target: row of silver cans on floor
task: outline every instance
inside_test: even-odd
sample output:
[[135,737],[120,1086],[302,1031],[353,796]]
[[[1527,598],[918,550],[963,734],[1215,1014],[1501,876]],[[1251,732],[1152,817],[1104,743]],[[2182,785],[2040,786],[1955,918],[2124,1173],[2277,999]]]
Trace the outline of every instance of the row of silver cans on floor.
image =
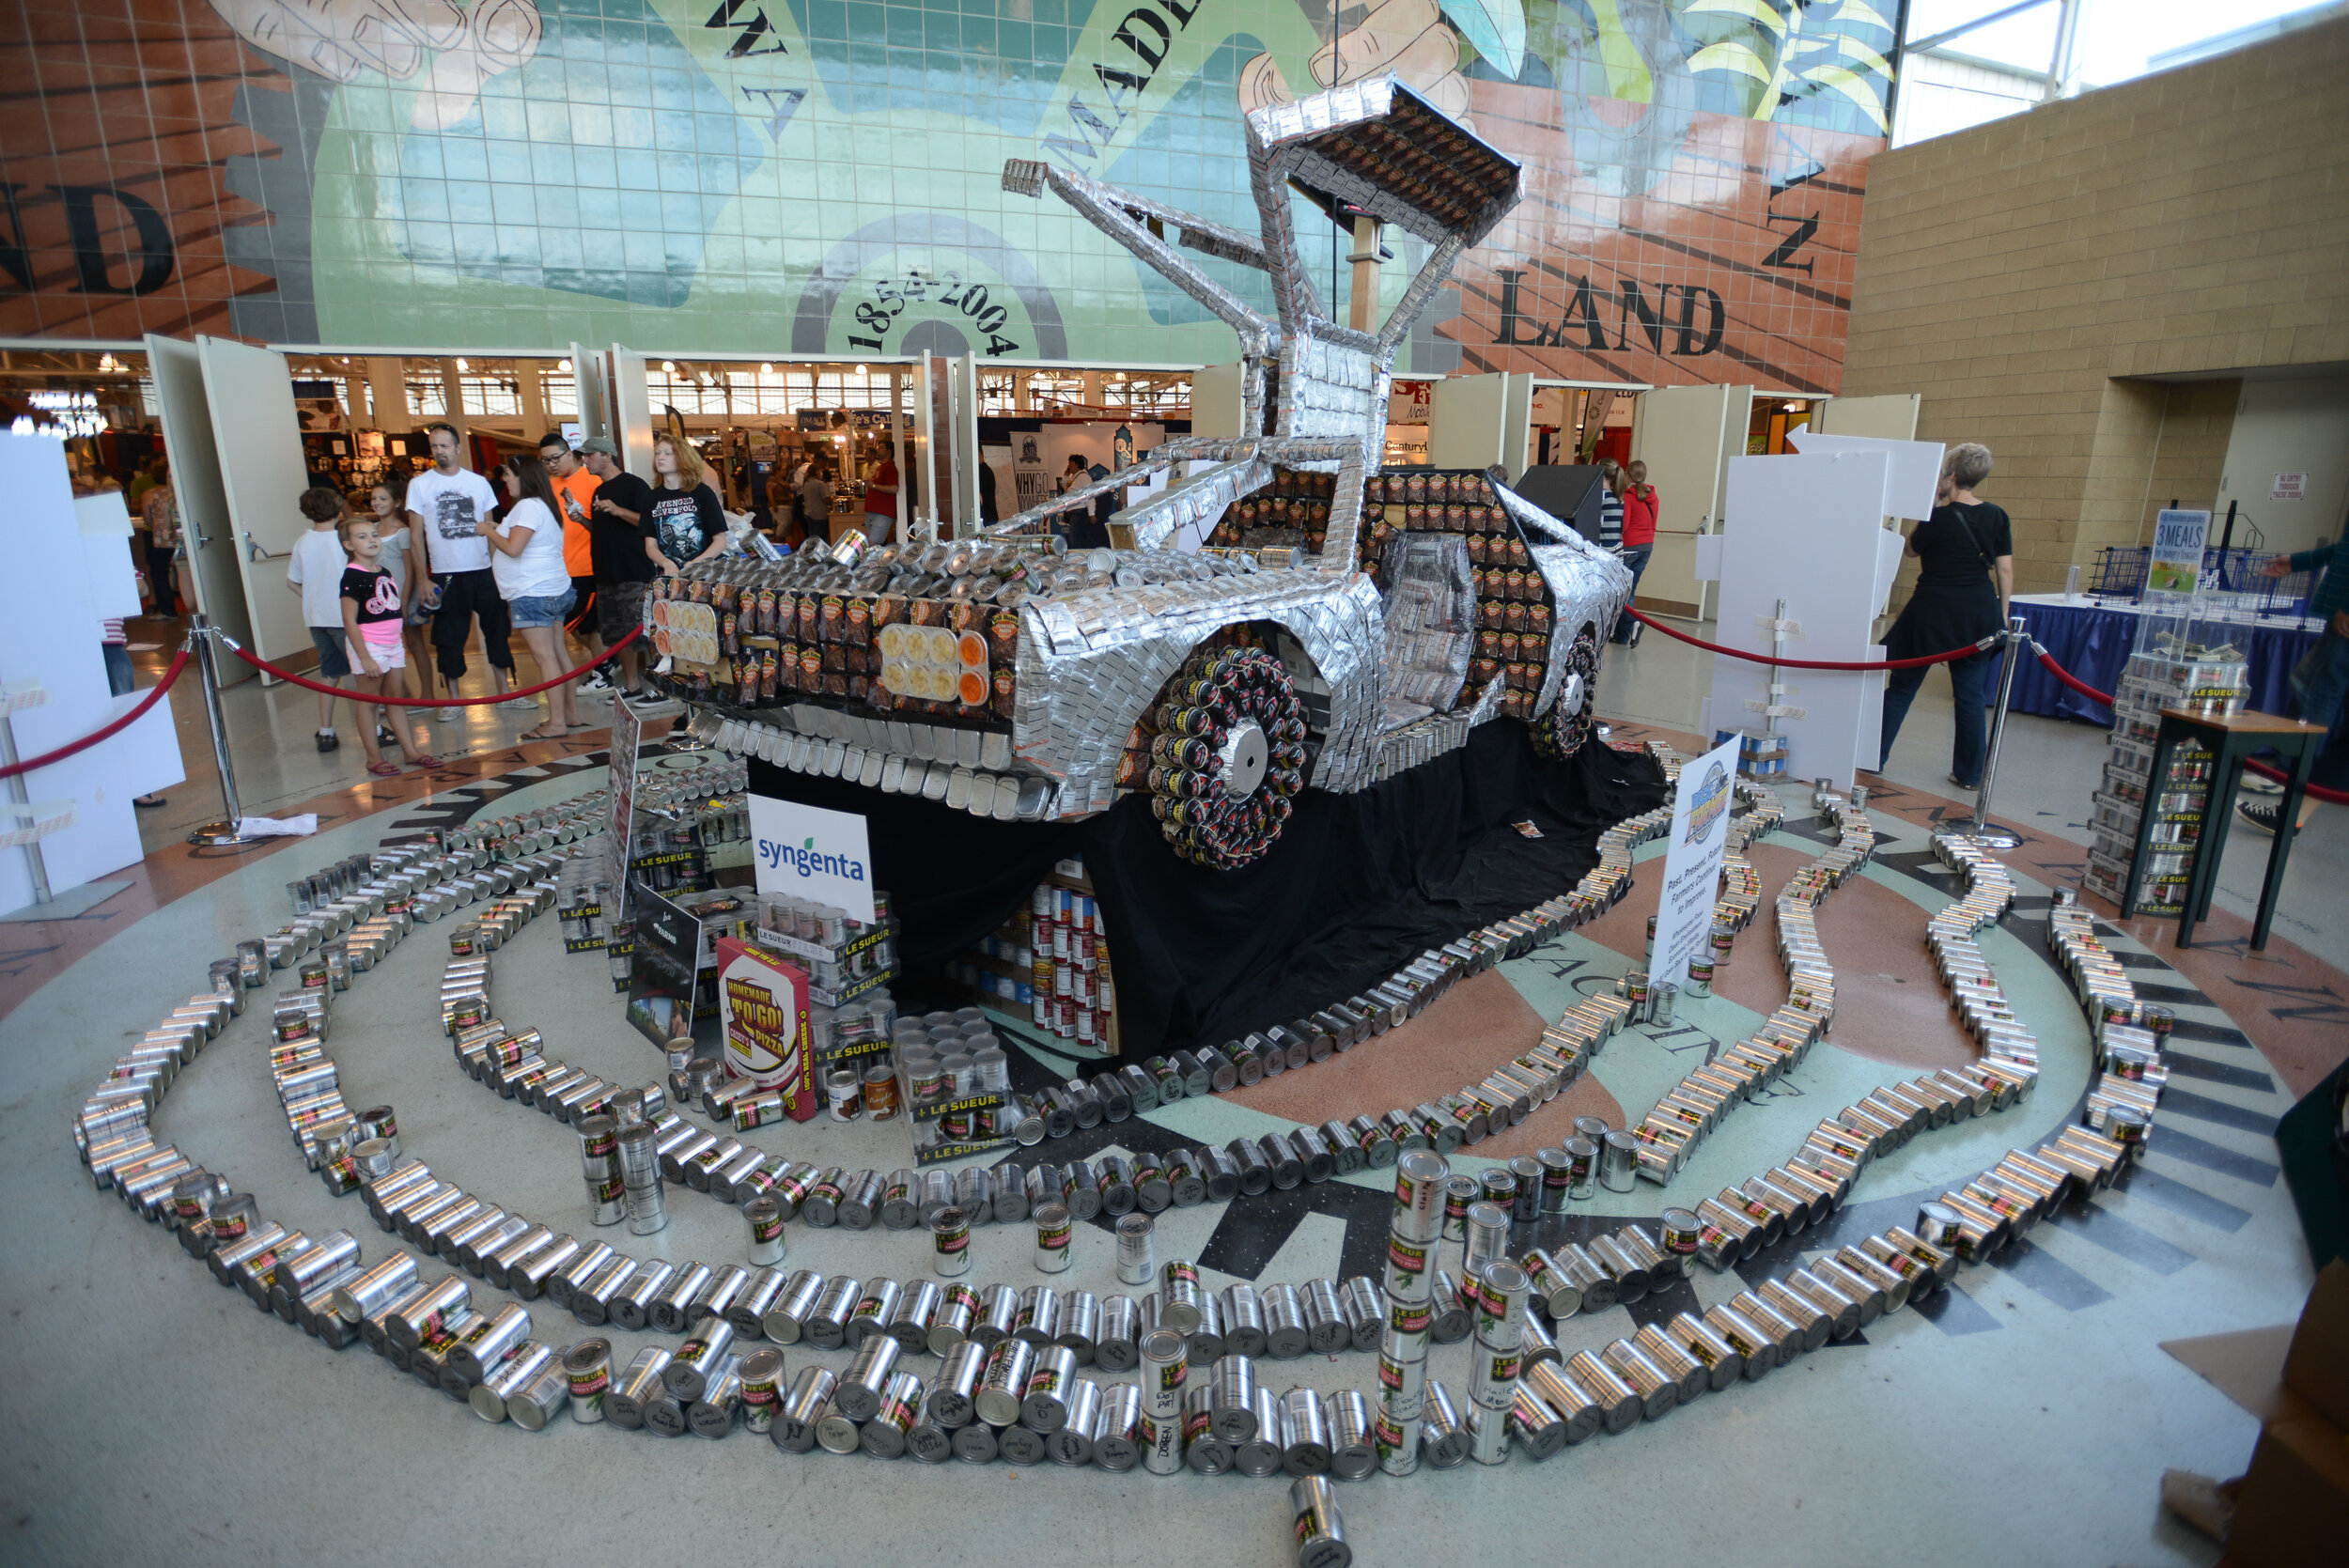
[[2093,918],[2077,903],[2076,890],[2059,887],[2049,916],[2047,939],[2100,1038],[2108,1024],[2138,1025],[2145,1012],[2127,972],[2110,948],[2095,934]]

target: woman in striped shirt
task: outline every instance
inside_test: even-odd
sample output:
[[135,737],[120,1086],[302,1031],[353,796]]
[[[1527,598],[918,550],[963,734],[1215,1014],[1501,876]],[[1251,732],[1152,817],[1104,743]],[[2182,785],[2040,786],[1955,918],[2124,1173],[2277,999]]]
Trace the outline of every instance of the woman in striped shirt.
[[1624,505],[1621,497],[1622,474],[1619,465],[1611,458],[1601,460],[1602,490],[1602,505],[1598,546],[1611,551],[1621,549],[1624,519]]

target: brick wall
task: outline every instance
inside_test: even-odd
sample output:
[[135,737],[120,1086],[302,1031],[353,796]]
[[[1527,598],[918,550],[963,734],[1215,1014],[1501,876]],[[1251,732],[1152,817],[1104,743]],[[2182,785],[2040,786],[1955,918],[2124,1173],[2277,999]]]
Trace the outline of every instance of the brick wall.
[[1989,444],[1998,471],[1983,490],[2015,518],[2019,591],[2060,588],[2069,565],[2090,566],[2102,545],[2137,542],[2168,499],[2210,505],[2231,426],[2236,371],[2349,361],[2349,19],[2295,32],[2275,42],[1882,154],[1872,162],[1860,234],[1843,394],[1921,393],[1919,438]]

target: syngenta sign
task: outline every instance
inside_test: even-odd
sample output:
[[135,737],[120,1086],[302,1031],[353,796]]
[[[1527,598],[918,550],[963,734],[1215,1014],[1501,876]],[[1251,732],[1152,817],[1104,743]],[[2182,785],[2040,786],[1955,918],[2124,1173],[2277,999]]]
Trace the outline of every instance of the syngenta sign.
[[863,816],[820,809],[752,793],[749,800],[757,888],[761,893],[804,899],[843,908],[853,918],[869,924],[875,918],[871,862],[866,821]]

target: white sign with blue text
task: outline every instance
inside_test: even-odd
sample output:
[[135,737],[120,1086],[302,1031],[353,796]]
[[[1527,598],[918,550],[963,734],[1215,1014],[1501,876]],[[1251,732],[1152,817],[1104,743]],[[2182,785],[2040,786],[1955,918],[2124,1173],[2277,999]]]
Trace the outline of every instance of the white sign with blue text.
[[1689,960],[1709,955],[1712,918],[1719,884],[1739,743],[1735,737],[1712,752],[1681,765],[1665,863],[1656,939],[1649,968],[1651,985],[1669,984],[1686,990]]
[[752,793],[748,798],[755,860],[756,888],[761,893],[797,898],[837,907],[858,921],[869,924],[875,921],[874,893],[866,819],[862,815],[831,811]]

